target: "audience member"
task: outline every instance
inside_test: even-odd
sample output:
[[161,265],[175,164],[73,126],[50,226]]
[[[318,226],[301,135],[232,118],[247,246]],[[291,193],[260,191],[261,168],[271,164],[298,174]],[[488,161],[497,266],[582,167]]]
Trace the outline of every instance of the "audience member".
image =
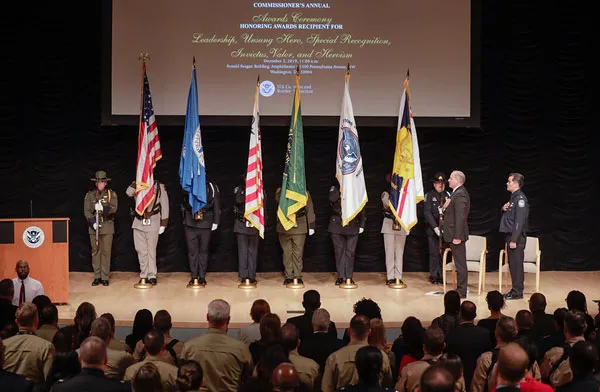
[[[165,351],[162,353],[166,362],[171,364],[177,367],[178,359],[183,348],[183,343],[176,339],[171,337],[170,333],[172,326],[172,322],[171,315],[165,310],[159,310],[154,316],[154,323],[153,321],[154,328],[162,332],[164,337],[165,347]],[[143,342],[139,341],[136,346],[133,356],[136,361],[140,361],[143,360],[146,354]]]
[[396,380],[398,376],[398,364],[396,360],[395,355],[387,343],[386,329],[382,320],[378,318],[374,318],[370,320],[371,332],[369,336],[368,342],[370,346],[376,347],[382,351],[388,357],[392,371],[392,379]]
[[254,342],[249,345],[249,350],[251,354],[253,363],[257,364],[259,361],[263,351],[268,344],[274,342],[281,342],[281,321],[277,314],[272,313],[268,313],[261,318],[260,325],[260,332],[261,336],[260,340]]
[[131,334],[127,335],[125,339],[125,343],[130,347],[131,352],[134,352],[136,346],[138,342],[144,338],[146,334],[152,330],[153,326],[153,317],[151,312],[147,309],[141,309],[137,311],[135,316]]
[[399,362],[399,371],[400,373],[406,364],[417,361],[423,357],[423,339],[424,329],[420,321],[416,317],[410,316],[404,321],[401,327],[402,334],[395,340],[392,346],[392,350],[397,362]]
[[125,351],[131,354],[131,348],[125,343],[119,340],[115,339],[116,325],[114,317],[111,313],[103,313],[100,317],[105,319],[110,322],[111,330],[111,339],[107,347],[108,348],[119,351]]
[[547,351],[554,347],[560,346],[564,343],[565,339],[564,330],[564,321],[568,312],[567,308],[559,308],[554,311],[553,316],[553,321],[555,329],[555,332],[550,335],[543,338],[538,341],[538,361],[541,363],[542,360]]
[[250,312],[250,315],[254,323],[241,327],[238,331],[238,338],[245,343],[249,344],[256,341],[260,340],[260,321],[262,317],[266,314],[271,312],[270,307],[267,301],[263,299],[258,299],[253,302]]
[[459,356],[455,354],[444,353],[440,358],[436,365],[442,366],[448,370],[456,381],[455,386],[455,392],[465,392],[466,390],[464,378],[464,371],[462,362]]
[[148,332],[143,339],[143,343],[147,354],[142,361],[131,365],[125,370],[124,380],[132,380],[134,377],[143,366],[150,363],[156,366],[162,383],[163,391],[168,392],[174,389],[178,368],[164,361],[163,355],[164,347],[164,337],[161,331],[155,329]]
[[68,333],[70,331],[62,329],[59,329],[56,333],[53,338],[52,343],[57,353],[61,353],[76,352],[73,349],[74,341],[74,337]]
[[390,389],[381,387],[380,382],[380,375],[382,371],[384,353],[376,347],[372,346],[367,346],[359,349],[356,353],[355,359],[356,371],[358,378],[356,384],[350,385],[338,391],[357,392],[372,392],[389,391]]
[[529,361],[527,354],[517,343],[510,343],[500,349],[498,356],[497,370],[497,389],[503,392],[521,392],[520,383],[525,376]]
[[556,328],[554,322],[554,317],[550,314],[546,314],[546,305],[547,307],[546,297],[540,293],[533,293],[529,300],[529,309],[533,317],[534,326],[532,327],[531,332],[539,347],[539,342],[543,339],[550,336],[556,332]]
[[131,383],[133,392],[165,392],[172,391],[172,388],[165,389],[161,374],[157,366],[151,362],[146,362],[134,373]]
[[0,338],[0,391],[21,392],[34,392],[34,384],[29,381],[23,376],[4,370],[4,353],[5,349],[4,344],[2,339]]
[[577,342],[585,340],[583,336],[586,328],[586,319],[585,314],[579,311],[569,311],[565,318],[564,324],[565,342],[561,347],[552,347],[545,355],[541,365],[541,371],[542,379],[547,383],[556,388],[571,381],[573,376],[568,359],[569,359],[571,348]]
[[96,311],[94,305],[88,302],[82,302],[77,309],[74,319],[74,324],[63,328],[66,334],[73,337],[73,345],[72,349],[75,350],[79,348],[82,341],[89,337],[92,322],[97,318]]
[[481,354],[492,349],[491,339],[488,330],[474,325],[474,320],[477,316],[476,309],[476,305],[470,301],[465,301],[461,304],[460,313],[460,325],[449,332],[446,338],[446,342],[447,352],[456,354],[461,358],[464,368],[464,376],[467,390],[470,386],[477,360]]
[[573,375],[571,381],[557,388],[556,392],[598,392],[600,389],[599,384],[593,374],[594,368],[598,362],[598,353],[597,349],[591,342],[585,341],[579,341],[573,345],[569,358],[570,365]]
[[44,321],[42,317],[42,311],[45,306],[49,305],[53,304],[52,303],[51,299],[47,296],[43,294],[39,295],[37,295],[31,302],[35,305],[38,311],[39,318],[38,323],[38,329],[43,325]]
[[36,332],[36,335],[50,342],[52,342],[55,335],[58,330],[58,312],[57,308],[54,304],[50,304],[45,306],[41,309],[39,327]]
[[486,300],[490,314],[489,318],[481,319],[477,324],[477,326],[484,328],[489,331],[493,347],[496,345],[495,337],[495,333],[496,325],[499,319],[505,315],[500,311],[505,307],[506,303],[503,294],[496,290],[487,293]]
[[18,332],[18,327],[16,323],[9,323],[4,326],[4,327],[0,333],[0,337],[4,339],[8,339],[10,337],[15,336]]
[[[380,306],[376,302],[369,298],[364,298],[364,297],[353,305],[353,310],[355,315],[362,315],[368,318],[369,321],[374,318],[382,319]],[[350,342],[350,338],[348,329],[346,329],[343,336],[342,340],[344,341],[344,344],[348,344]]]
[[247,345],[242,342],[227,335],[228,326],[230,321],[230,307],[228,303],[220,298],[210,302],[208,306],[207,319],[209,328],[207,333],[185,342],[181,355],[181,359],[192,359],[197,361],[203,369],[204,379],[203,388],[212,392],[226,392],[238,390],[251,375],[253,367],[252,359]]
[[438,362],[445,347],[445,337],[441,328],[431,327],[425,332],[423,342],[423,349],[424,355],[422,359],[408,364],[402,369],[399,379],[395,387],[398,392],[412,392],[418,384],[422,374],[430,366]]
[[314,311],[312,318],[312,325],[314,332],[305,339],[300,341],[300,346],[297,352],[301,355],[314,360],[319,366],[321,377],[325,367],[325,363],[329,355],[343,347],[343,342],[335,335],[327,333],[331,324],[329,312],[326,309],[320,308]]
[[181,362],[178,371],[176,383],[179,392],[188,392],[199,391],[202,384],[203,374],[202,368],[199,363],[193,360],[185,360]]
[[288,353],[282,343],[274,341],[268,344],[265,348],[264,354],[261,358],[256,367],[256,372],[255,376],[249,379],[245,385],[240,388],[240,392],[268,392],[272,391],[272,374],[276,367],[282,363],[289,362]]
[[461,302],[459,293],[455,290],[449,290],[444,296],[444,314],[436,318],[432,322],[432,326],[441,328],[444,332],[444,335],[447,336],[448,332],[452,329],[460,325],[459,318],[459,313]]
[[45,391],[51,391],[55,384],[64,382],[72,378],[81,372],[81,366],[78,353],[72,350],[65,352],[56,352],[48,376],[45,381],[44,388],[40,388],[38,392]]
[[518,331],[517,338],[520,340],[527,339],[534,342],[536,341],[535,337],[532,331],[534,324],[533,315],[527,310],[519,310],[516,315],[515,319]]
[[30,271],[30,267],[27,261],[19,260],[16,264],[17,277],[13,279],[14,293],[12,301],[13,305],[19,306],[25,302],[31,302],[36,296],[45,294],[41,282],[29,276]]
[[[321,307],[320,296],[319,292],[315,290],[307,290],[303,295],[303,300],[302,305],[305,311],[303,315],[290,318],[285,322],[295,325],[299,329],[299,340],[303,341],[313,334],[312,318],[314,312]],[[337,331],[335,323],[331,321],[328,329],[328,333],[337,337]]]
[[291,363],[285,362],[278,365],[273,372],[272,376],[272,380],[273,392],[300,392],[300,386],[299,377],[295,368]]
[[119,380],[123,379],[127,368],[136,362],[130,353],[109,348],[107,348],[112,336],[112,329],[108,320],[101,317],[94,320],[91,327],[90,336],[94,336],[100,338],[106,346],[106,366],[105,364],[104,372],[107,378]]
[[81,343],[79,353],[82,371],[77,375],[67,380],[57,382],[53,387],[52,392],[130,392],[132,387],[128,384],[106,378],[103,371],[106,361],[106,347],[104,342],[100,339],[96,337],[89,337]]
[[416,392],[455,392],[456,385],[456,381],[450,371],[440,364],[437,364],[426,369],[420,379],[419,386],[416,390]]
[[45,380],[49,373],[54,353],[54,347],[51,343],[35,335],[38,322],[37,308],[32,303],[26,302],[19,307],[16,313],[16,320],[19,330],[18,334],[4,341],[5,349],[5,354],[4,369],[20,375],[24,376],[35,384],[42,384]]
[[317,382],[319,377],[319,365],[314,360],[300,355],[297,350],[300,342],[298,330],[294,324],[286,323],[281,328],[282,343],[284,347],[288,352],[289,361],[295,368],[298,374],[300,381],[312,390]]
[[594,319],[588,313],[587,304],[585,295],[581,292],[577,290],[572,290],[574,291],[569,292],[566,299],[567,307],[569,311],[579,311],[585,315],[586,323],[587,326],[584,335],[585,339],[589,339],[594,332]]
[[12,301],[14,296],[14,282],[10,279],[4,279],[0,281],[0,332],[4,329],[7,324],[15,324],[15,317],[17,306],[13,305]]
[[[356,352],[361,348],[368,345],[368,338],[371,331],[370,324],[370,319],[364,315],[357,314],[351,319],[349,330],[350,342],[348,345],[333,353],[327,359],[323,375],[322,386],[322,392],[331,392],[338,388],[350,385],[356,385],[358,381],[358,377],[354,360],[356,356]],[[379,378],[380,385],[390,387],[393,383],[391,370],[388,358],[386,354],[383,358],[383,363]]]

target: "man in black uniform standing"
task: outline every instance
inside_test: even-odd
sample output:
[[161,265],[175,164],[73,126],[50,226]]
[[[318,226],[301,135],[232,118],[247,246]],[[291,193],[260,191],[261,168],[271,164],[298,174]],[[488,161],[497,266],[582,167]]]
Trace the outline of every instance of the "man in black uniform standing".
[[446,180],[445,173],[437,172],[431,180],[434,188],[425,195],[424,214],[427,225],[426,232],[428,240],[429,254],[429,268],[430,274],[429,279],[432,284],[439,284],[443,283],[442,278],[441,261],[441,257],[440,253],[442,248],[441,227],[441,216],[440,211],[446,199],[450,197],[450,193],[445,190]]
[[181,206],[184,228],[188,251],[188,257],[191,273],[191,277],[190,284],[194,283],[194,279],[198,279],[198,283],[205,285],[207,283],[205,277],[208,265],[210,240],[212,231],[216,230],[220,222],[220,192],[218,186],[210,182],[207,182],[206,190],[207,198],[207,203],[204,207],[194,214],[189,203],[189,196],[187,192],[183,192],[183,201]]
[[508,261],[512,280],[512,289],[504,297],[509,300],[523,298],[524,284],[524,251],[526,243],[526,231],[528,228],[528,223],[529,207],[527,198],[521,189],[524,181],[524,176],[519,173],[510,173],[506,185],[508,190],[511,194],[510,200],[502,206],[503,213],[500,224],[500,232],[505,233],[506,237]]
[[243,182],[234,189],[235,200],[234,211],[235,220],[234,223],[234,232],[237,238],[239,270],[239,278],[242,284],[248,278],[251,284],[256,284],[256,275],[258,251],[260,237],[259,232],[244,216],[245,212],[245,183]]
[[358,241],[358,235],[364,231],[366,220],[366,214],[363,208],[353,220],[349,222],[346,226],[342,226],[342,215],[340,193],[337,186],[331,186],[329,193],[329,199],[332,212],[329,223],[328,230],[331,234],[334,250],[336,262],[336,269],[338,274],[338,278],[334,284],[338,285],[349,279],[354,283],[352,279],[354,267],[355,256],[355,252]]

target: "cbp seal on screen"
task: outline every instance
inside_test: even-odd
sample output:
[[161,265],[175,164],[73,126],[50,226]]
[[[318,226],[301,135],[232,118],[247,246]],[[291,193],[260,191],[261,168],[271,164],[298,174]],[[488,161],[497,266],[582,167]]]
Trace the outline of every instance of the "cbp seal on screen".
[[40,228],[36,226],[31,226],[26,228],[22,235],[23,241],[26,246],[30,248],[38,248],[44,243],[45,237],[44,231]]
[[266,80],[260,83],[260,94],[265,97],[269,97],[273,95],[275,92],[275,86],[272,81]]
[[342,164],[341,170],[343,175],[353,174],[357,168],[361,158],[359,143],[357,134],[349,126],[345,125],[341,127],[342,133],[342,138],[338,147],[338,151]]

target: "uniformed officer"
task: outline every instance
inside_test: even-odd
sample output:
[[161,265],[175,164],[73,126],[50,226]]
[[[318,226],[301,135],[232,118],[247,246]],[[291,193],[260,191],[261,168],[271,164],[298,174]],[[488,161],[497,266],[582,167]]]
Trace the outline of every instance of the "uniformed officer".
[[[138,214],[134,209],[133,213],[134,217],[132,225],[134,242],[140,265],[140,284],[144,278],[149,284],[157,285],[157,274],[156,251],[159,235],[164,233],[168,223],[169,213],[169,200],[165,185],[154,179],[154,190],[155,196],[152,202],[146,209],[143,215]],[[126,194],[130,197],[135,198],[136,188],[136,183],[134,182],[126,189]]]
[[[307,190],[307,203],[305,207],[296,212],[296,225],[286,231],[278,219],[277,230],[279,237],[279,241],[283,251],[283,261],[285,272],[285,279],[283,284],[286,285],[296,279],[302,284],[303,254],[306,235],[314,235],[315,220],[315,216],[312,199],[310,194]],[[276,200],[280,199],[281,187],[276,190]]]
[[506,299],[519,299],[523,298],[524,284],[524,251],[526,243],[526,232],[528,228],[528,223],[529,207],[527,198],[521,189],[524,182],[524,176],[519,173],[510,173],[506,185],[508,190],[511,194],[510,200],[502,206],[503,213],[500,224],[500,232],[505,233],[506,239],[508,260],[512,282],[512,289],[505,296]]
[[235,219],[234,224],[234,233],[236,233],[238,251],[239,273],[239,278],[242,283],[248,278],[252,284],[256,284],[256,275],[259,239],[259,230],[253,227],[250,223],[244,216],[245,210],[245,183],[241,183],[234,190],[235,199],[234,212]]
[[207,182],[206,189],[207,203],[204,207],[194,214],[189,203],[189,194],[184,191],[183,201],[181,205],[181,208],[188,252],[188,258],[190,266],[191,276],[190,284],[194,283],[194,279],[198,279],[198,282],[205,285],[207,283],[205,277],[208,266],[211,232],[217,229],[220,222],[220,216],[221,212],[220,203],[220,191],[217,185],[211,182]]
[[336,268],[338,277],[335,283],[337,285],[343,283],[349,278],[353,284],[353,274],[355,259],[355,252],[358,241],[358,237],[364,230],[366,222],[366,214],[363,208],[353,220],[349,222],[346,226],[342,226],[342,212],[340,192],[338,187],[334,185],[329,189],[329,200],[332,211],[329,223],[328,230],[331,234],[336,262]]
[[118,206],[117,193],[108,188],[107,183],[111,180],[107,176],[106,172],[100,170],[95,173],[95,177],[91,179],[95,184],[95,189],[86,193],[84,200],[84,214],[89,226],[88,230],[90,238],[94,276],[92,287],[101,284],[108,287],[109,281],[112,241],[114,232],[114,217]]
[[432,284],[439,284],[443,283],[442,279],[441,258],[442,243],[441,232],[441,220],[443,216],[440,212],[445,200],[450,197],[449,192],[445,190],[446,180],[444,173],[438,172],[432,177],[431,181],[433,185],[433,189],[426,193],[424,207],[424,215],[427,225],[426,232],[428,240],[429,254],[429,269],[430,273],[429,280]]
[[381,233],[383,234],[386,262],[386,266],[387,276],[386,285],[393,284],[397,278],[400,284],[405,284],[402,280],[403,270],[403,254],[407,236],[409,233],[398,223],[389,206],[389,193],[385,190],[381,195],[383,218]]

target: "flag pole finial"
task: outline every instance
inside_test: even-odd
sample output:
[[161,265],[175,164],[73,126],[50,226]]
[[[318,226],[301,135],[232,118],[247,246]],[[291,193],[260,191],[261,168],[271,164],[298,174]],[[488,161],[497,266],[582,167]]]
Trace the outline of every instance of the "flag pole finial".
[[406,79],[409,79],[409,68],[407,68],[406,75]]
[[193,67],[197,66],[196,65],[196,60],[194,55],[193,57]]
[[257,74],[257,85],[261,84],[260,83],[260,74]]
[[300,74],[300,68],[298,64],[296,67],[296,75],[299,76]]
[[142,60],[143,64],[144,63],[149,60],[150,60],[150,54],[147,52],[140,52],[138,58],[138,60]]
[[351,67],[349,62],[347,65],[347,67],[346,72],[348,76],[350,73],[350,69]]

